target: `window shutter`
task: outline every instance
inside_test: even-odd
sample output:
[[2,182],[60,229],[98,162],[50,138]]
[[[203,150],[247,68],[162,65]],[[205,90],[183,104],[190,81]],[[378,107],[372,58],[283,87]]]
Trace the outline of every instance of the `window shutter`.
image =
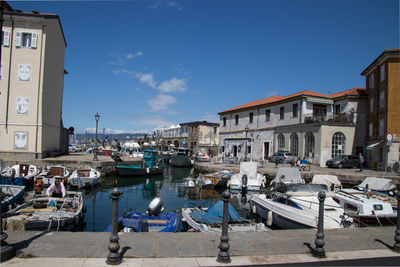
[[34,48],[36,48],[37,44],[37,33],[32,33],[31,47]]
[[20,47],[21,45],[21,32],[16,32],[16,36],[15,43],[16,47]]
[[10,32],[8,31],[3,31],[3,46],[9,46],[9,36]]

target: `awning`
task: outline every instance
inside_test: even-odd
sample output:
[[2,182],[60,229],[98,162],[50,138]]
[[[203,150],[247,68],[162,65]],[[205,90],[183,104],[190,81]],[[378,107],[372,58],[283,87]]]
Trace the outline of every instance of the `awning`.
[[333,100],[324,98],[307,97],[307,101],[311,103],[326,104],[332,105],[334,102]]
[[377,142],[379,143],[375,143],[370,145],[366,147],[367,150],[371,150],[376,146],[380,144],[382,142]]

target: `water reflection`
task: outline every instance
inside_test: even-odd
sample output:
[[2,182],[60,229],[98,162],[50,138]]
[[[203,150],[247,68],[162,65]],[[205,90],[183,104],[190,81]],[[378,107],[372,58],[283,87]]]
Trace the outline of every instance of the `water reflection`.
[[164,212],[175,211],[179,211],[184,207],[208,207],[214,205],[219,198],[223,190],[220,187],[219,190],[194,188],[188,189],[183,187],[184,178],[190,176],[196,178],[198,174],[194,172],[192,168],[174,168],[168,165],[164,171],[164,176],[134,177],[103,177],[99,186],[87,189],[80,189],[83,193],[84,203],[87,207],[87,211],[85,214],[85,226],[83,231],[104,231],[111,222],[111,217],[112,209],[110,197],[110,193],[114,187],[118,187],[122,194],[119,201],[118,212],[119,216],[128,211],[135,210],[143,213],[147,211],[147,206],[154,197],[159,197],[164,201]]

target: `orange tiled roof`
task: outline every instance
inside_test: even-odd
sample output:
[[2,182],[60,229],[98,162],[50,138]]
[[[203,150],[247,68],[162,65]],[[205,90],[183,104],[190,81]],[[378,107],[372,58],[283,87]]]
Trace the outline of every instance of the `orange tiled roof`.
[[349,95],[356,96],[362,96],[367,94],[366,89],[362,87],[357,87],[355,88],[354,88],[340,92],[329,95],[329,97],[334,98],[340,97],[343,96],[351,96]]
[[221,113],[242,109],[255,106],[261,105],[274,102],[285,98],[279,95],[275,95],[277,96],[274,96],[258,100],[253,101],[236,107],[226,110],[219,112]]

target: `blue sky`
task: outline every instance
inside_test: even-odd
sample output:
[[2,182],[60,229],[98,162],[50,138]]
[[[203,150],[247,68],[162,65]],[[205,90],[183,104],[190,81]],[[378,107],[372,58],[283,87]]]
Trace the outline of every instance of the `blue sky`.
[[8,1],[13,8],[25,11],[36,10],[43,13],[54,13],[59,14],[67,43],[65,58],[65,69],[70,73],[64,77],[63,121],[65,127],[74,126],[77,132],[94,131],[95,124],[94,113],[100,112],[99,129],[105,128],[107,133],[127,133],[151,131],[156,127],[202,120],[218,122],[218,112],[255,100],[279,94],[284,96],[304,90],[310,90],[322,93],[333,93],[360,86],[365,87],[364,77],[359,74],[385,49],[399,47],[399,1],[389,0],[326,0],[201,0],[128,1]]

